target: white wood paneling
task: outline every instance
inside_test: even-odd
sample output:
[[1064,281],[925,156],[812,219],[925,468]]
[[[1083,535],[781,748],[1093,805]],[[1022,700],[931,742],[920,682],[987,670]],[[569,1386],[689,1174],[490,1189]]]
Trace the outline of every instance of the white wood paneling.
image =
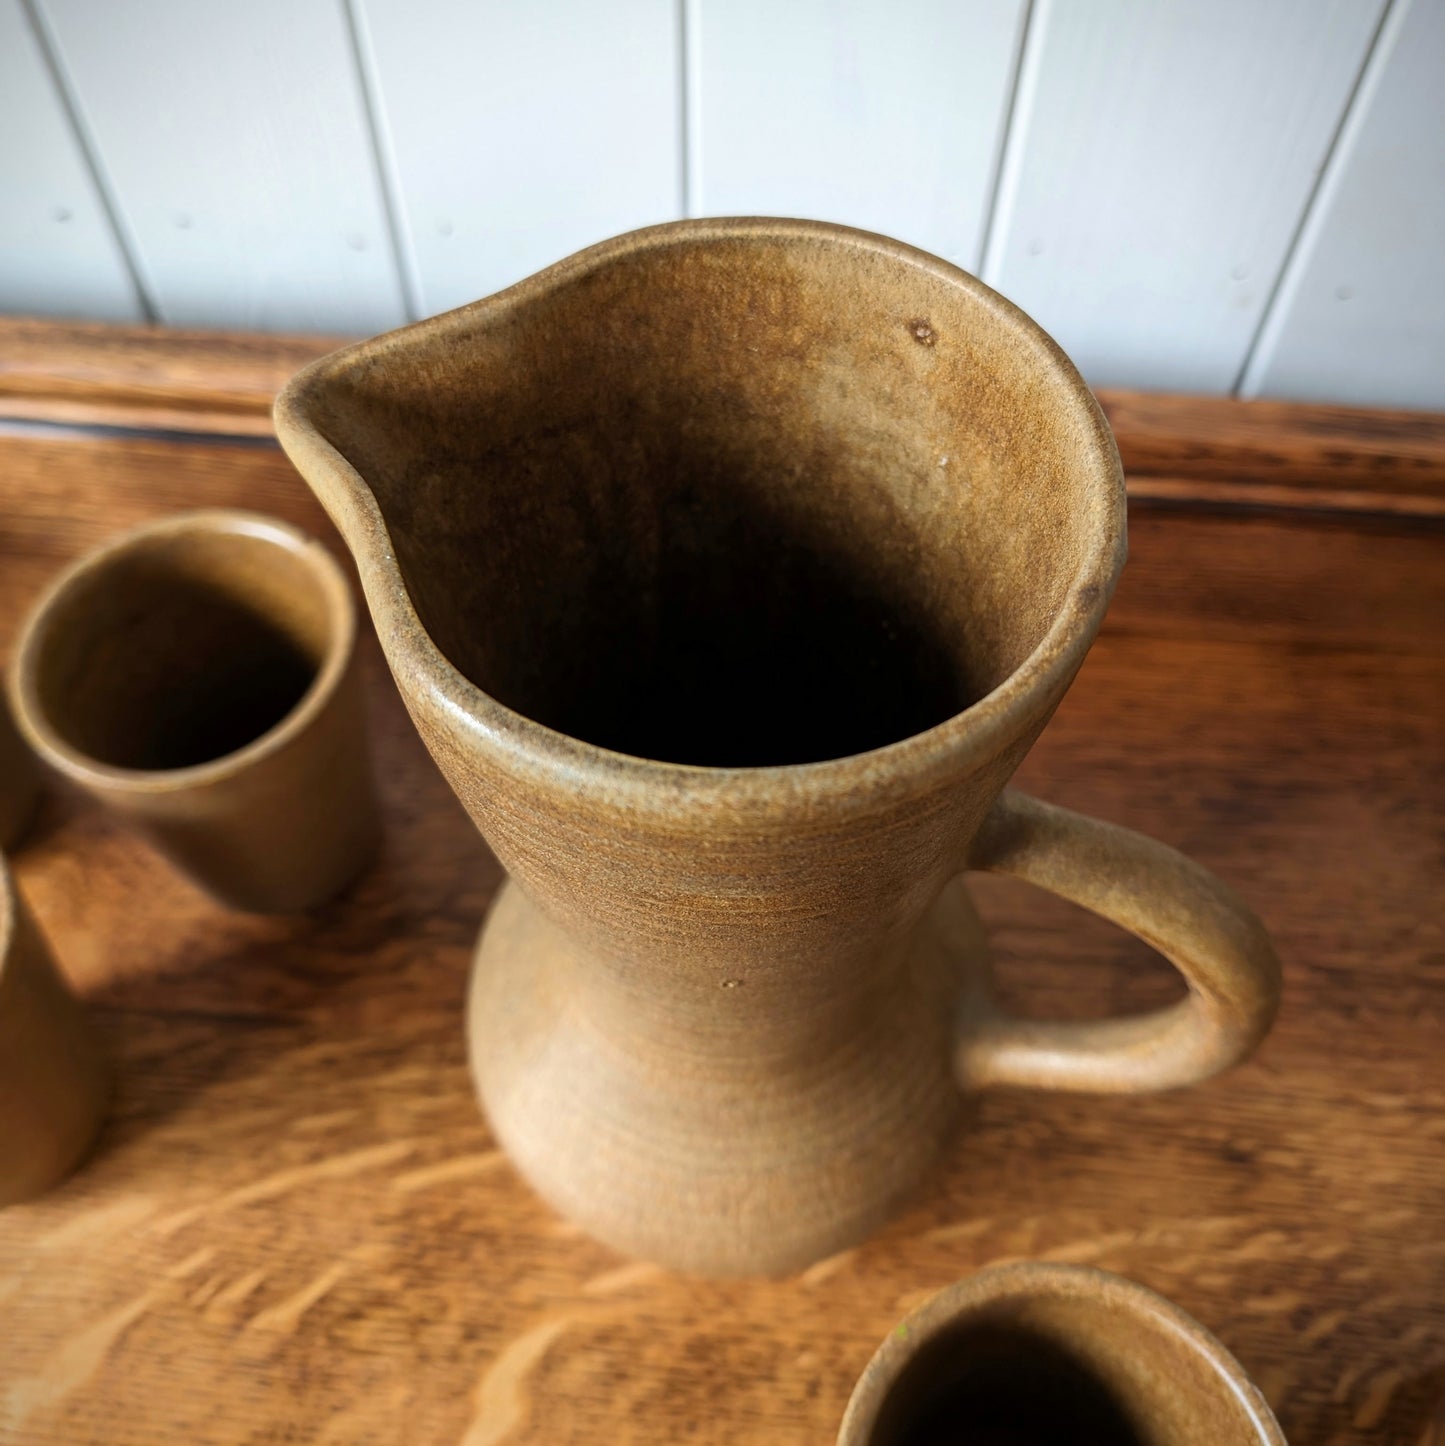
[[0,311],[228,326],[368,333],[487,294],[600,237],[681,214],[807,214],[893,234],[980,272],[1050,329],[1096,384],[1111,384],[1445,408],[1445,0],[544,0],[0,0]]
[[0,311],[125,321],[142,319],[139,298],[94,181],[40,49],[17,0],[0,0]]
[[1233,388],[1379,21],[1381,0],[1035,0],[984,276],[1052,332],[1093,383],[1223,393]]
[[372,77],[384,147],[393,175],[422,311],[434,313],[489,294],[594,241],[638,226],[675,218],[681,209],[681,45],[675,0],[576,0],[564,5],[495,0],[354,0],[363,57]]
[[137,265],[164,321],[272,329],[374,331],[404,320],[399,283],[344,12],[335,0],[123,0],[39,0],[116,201]]
[[1356,101],[1244,380],[1243,394],[1445,410],[1445,4],[1439,0],[1395,0]]
[[805,216],[857,225],[916,244],[970,269],[977,269],[1012,82],[1024,7],[1020,0],[715,0],[696,0],[696,61],[694,205],[703,213]]

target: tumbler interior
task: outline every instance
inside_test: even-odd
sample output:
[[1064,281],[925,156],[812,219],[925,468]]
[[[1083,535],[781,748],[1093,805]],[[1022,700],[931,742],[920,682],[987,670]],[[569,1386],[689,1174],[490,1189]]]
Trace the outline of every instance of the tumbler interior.
[[194,766],[230,755],[266,734],[286,718],[308,692],[335,641],[331,596],[312,562],[302,552],[265,533],[201,525],[139,536],[73,577],[52,601],[36,638],[35,695],[44,724],[72,750],[100,764],[129,770],[162,771]]
[[1184,1446],[1206,1441],[1222,1446],[1278,1440],[1266,1408],[1251,1399],[1252,1390],[1221,1346],[1168,1303],[1126,1280],[1067,1268],[1023,1266],[1010,1278],[1002,1271],[966,1282],[954,1317],[947,1292],[901,1326],[861,1381],[839,1440],[849,1446],[934,1446],[963,1439],[998,1446],[1061,1446],[1084,1440],[1102,1446]]

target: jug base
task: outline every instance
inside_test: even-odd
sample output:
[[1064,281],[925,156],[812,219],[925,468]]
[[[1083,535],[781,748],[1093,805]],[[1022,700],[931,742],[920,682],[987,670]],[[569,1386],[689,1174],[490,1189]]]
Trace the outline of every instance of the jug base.
[[785,1274],[860,1242],[877,1229],[935,1164],[964,1108],[950,1060],[954,1015],[974,950],[982,947],[982,927],[961,882],[950,883],[917,933],[891,991],[870,1014],[865,1034],[796,1075],[782,1077],[744,1061],[720,1070],[716,1059],[688,1059],[686,1040],[670,1036],[665,1055],[631,1049],[608,1037],[578,1006],[568,982],[581,952],[509,881],[497,897],[477,945],[468,1000],[468,1050],[478,1093],[497,1140],[546,1202],[593,1236],[625,1253],[701,1274]]

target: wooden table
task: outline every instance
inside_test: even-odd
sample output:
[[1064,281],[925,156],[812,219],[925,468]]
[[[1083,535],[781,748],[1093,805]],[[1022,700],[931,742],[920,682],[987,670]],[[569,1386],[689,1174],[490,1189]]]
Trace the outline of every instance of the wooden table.
[[[877,1239],[787,1280],[695,1281],[624,1259],[580,1236],[535,1199],[494,1146],[468,1086],[461,1025],[468,953],[501,872],[419,745],[371,639],[365,656],[389,830],[383,858],[346,899],[310,918],[282,921],[224,913],[83,800],[54,793],[14,866],[67,972],[92,1003],[120,1079],[115,1114],[90,1165],[47,1199],[0,1214],[0,1438],[7,1442],[165,1446],[169,1443],[829,1443],[856,1375],[899,1314],[945,1283],[1005,1257],[1090,1262],[1154,1285],[1215,1330],[1261,1385],[1295,1446],[1417,1440],[1445,1383],[1445,1050],[1440,910],[1445,419],[1118,394],[1107,398],[1132,475],[1131,559],[1100,642],[1019,782],[1044,796],[1159,835],[1235,881],[1273,929],[1286,970],[1286,1006],[1258,1058],[1219,1081],[1167,1097],[1097,1100],[1005,1092],[984,1098],[946,1169]],[[34,592],[66,560],[124,526],[185,505],[243,503],[335,535],[264,428],[270,390],[320,344],[0,323],[0,654]],[[1001,880],[977,880],[1014,1006],[1076,1017],[1158,1003],[1178,986],[1147,948],[1067,906]]]

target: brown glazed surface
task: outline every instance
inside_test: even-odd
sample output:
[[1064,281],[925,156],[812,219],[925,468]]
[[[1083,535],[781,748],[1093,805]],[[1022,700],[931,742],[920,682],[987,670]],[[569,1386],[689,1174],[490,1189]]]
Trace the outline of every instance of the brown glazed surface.
[[[1439,1049],[1445,982],[1436,962],[1445,583],[1440,529],[1393,511],[1343,513],[1317,503],[1337,447],[1373,459],[1445,504],[1445,418],[1340,414],[1317,450],[1313,408],[1269,406],[1252,460],[1229,472],[1231,410],[1243,436],[1256,404],[1138,396],[1126,412],[1142,432],[1153,408],[1190,421],[1173,452],[1155,427],[1157,476],[1189,483],[1206,434],[1218,481],[1166,506],[1150,499],[1154,476],[1130,477],[1130,561],[1079,678],[1013,781],[1034,794],[1153,833],[1245,887],[1277,940],[1286,978],[1280,1019],[1254,1059],[1195,1089],[1111,1098],[1001,1089],[976,1095],[966,1134],[893,1220],[865,1244],[788,1278],[699,1279],[628,1261],[555,1216],[512,1167],[477,1109],[459,1020],[477,928],[503,873],[416,736],[364,614],[358,640],[387,828],[380,860],[332,907],[286,919],[225,911],[79,790],[49,789],[13,870],[115,1065],[117,1097],[95,1156],[60,1187],[0,1215],[0,1437],[19,1446],[391,1446],[408,1441],[526,1446],[816,1446],[834,1439],[850,1393],[881,1339],[924,1298],[991,1263],[1020,1257],[1092,1263],[1153,1286],[1210,1327],[1259,1385],[1295,1446],[1418,1446],[1445,1381],[1445,1102]],[[191,436],[63,432],[0,433],[0,654],[8,654],[23,614],[58,570],[121,530],[184,507],[243,506],[284,517],[345,558],[342,543],[280,449]],[[1182,981],[1146,944],[1097,917],[1009,877],[973,874],[968,885],[987,924],[1001,1002],[1046,1019],[1087,1019],[1167,1005]],[[148,382],[190,399],[166,358],[172,334],[126,334]],[[270,355],[266,337],[215,338],[227,366]],[[114,347],[90,358],[74,343],[75,367],[104,387]],[[1264,492],[1286,500],[1269,510],[1228,504]]]
[[[597,246],[497,297],[342,352],[305,369],[277,399],[277,433],[352,547],[384,649],[424,741],[512,877],[479,947],[470,1006],[472,1064],[492,1125],[541,1194],[608,1243],[678,1267],[715,1272],[789,1270],[860,1240],[935,1161],[958,1114],[958,1081],[1130,1090],[1186,1083],[1215,1072],[1253,1048],[1273,1017],[1278,967],[1257,923],[1221,885],[1156,844],[999,794],[1063,695],[1097,629],[1124,557],[1123,479],[1107,424],[1072,366],[1028,318],[969,276],[896,242],[811,222],[723,221],[662,226]],[[980,931],[965,893],[942,887],[965,865],[1014,872],[1111,914],[1158,943],[1190,978],[1190,1000],[1154,1018],[1042,1031],[996,1017],[987,1004]],[[953,1020],[965,988],[975,998],[958,1041]]]
[[[44,940],[0,856],[0,1207],[35,1197],[60,1181],[73,1170],[93,1141],[103,1119],[107,1092],[106,1073],[85,1015],[58,972]],[[8,1327],[0,1331],[0,1342],[8,1337]]]
[[838,1432],[840,1446],[1071,1446],[1286,1446],[1266,1402],[1222,1344],[1170,1302],[1132,1281],[1096,1269],[1031,1262],[995,1267],[946,1289],[912,1312],[884,1341],[859,1380]]
[[40,774],[37,762],[16,728],[4,690],[0,686],[0,850],[12,850],[19,844],[34,814],[40,791]]
[[17,647],[10,689],[17,717],[35,749],[58,771],[134,822],[201,885],[235,908],[286,913],[320,904],[349,883],[375,850],[377,822],[355,659],[355,617],[348,582],[320,545],[291,526],[256,514],[218,510],[180,514],[116,539],[70,568],[34,606]]

